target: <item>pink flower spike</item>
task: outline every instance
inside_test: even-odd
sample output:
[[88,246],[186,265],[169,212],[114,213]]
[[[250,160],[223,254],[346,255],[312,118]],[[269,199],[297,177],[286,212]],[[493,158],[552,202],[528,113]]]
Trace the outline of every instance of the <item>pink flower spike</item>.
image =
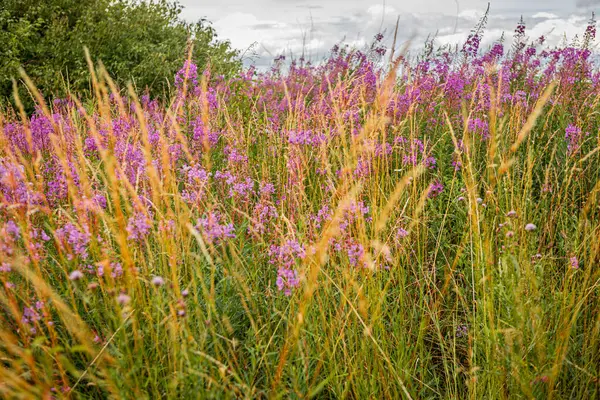
[[575,269],[579,269],[579,262],[576,256],[573,256],[569,258],[569,261],[571,268]]

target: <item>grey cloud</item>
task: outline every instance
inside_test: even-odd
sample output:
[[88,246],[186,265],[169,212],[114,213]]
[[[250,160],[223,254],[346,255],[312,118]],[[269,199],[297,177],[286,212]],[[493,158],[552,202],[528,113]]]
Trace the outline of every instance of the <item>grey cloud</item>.
[[276,27],[278,25],[274,23],[258,23],[260,24],[256,24],[252,25],[252,29],[257,30],[263,30],[272,29]]
[[[267,0],[254,0],[251,6],[243,0],[221,0],[219,4],[213,3],[207,8],[195,8],[205,10],[209,19],[215,21],[222,38],[231,38],[234,46],[244,49],[254,42],[251,61],[259,67],[265,67],[271,64],[273,58],[282,53],[298,57],[302,54],[314,62],[322,60],[336,43],[349,43],[360,48],[367,46],[377,32],[382,31],[385,35],[384,44],[391,47],[396,19],[399,15],[398,44],[412,39],[410,46],[414,53],[419,50],[427,36],[438,32],[437,44],[461,43],[485,11],[487,0],[460,0],[458,16],[455,9],[441,7],[442,2],[447,5],[449,0],[420,0],[415,3],[433,5],[439,2],[440,6],[421,11],[409,11],[404,6],[409,3],[404,0],[386,0],[386,8],[382,7],[383,0]],[[492,0],[491,12],[482,44],[486,46],[499,39],[504,31],[509,42],[521,14],[524,14],[529,36],[533,39],[551,32],[554,40],[565,32],[570,37],[584,30],[588,11],[581,8],[600,5],[600,0]],[[193,0],[181,0],[191,5]]]
[[576,0],[576,6],[580,8],[587,8],[595,6],[600,6],[600,0]]

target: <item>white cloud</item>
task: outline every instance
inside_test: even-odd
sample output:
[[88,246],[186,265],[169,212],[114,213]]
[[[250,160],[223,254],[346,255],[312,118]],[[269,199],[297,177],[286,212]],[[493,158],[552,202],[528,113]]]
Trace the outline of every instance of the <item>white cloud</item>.
[[386,15],[387,14],[394,14],[396,13],[396,9],[394,7],[390,6],[385,6],[382,4],[376,4],[367,8],[367,13],[374,17],[379,18]]
[[481,10],[473,9],[469,9],[467,10],[461,11],[458,15],[459,18],[463,18],[468,20],[477,21],[481,18],[483,14]]
[[532,18],[536,19],[557,19],[560,17],[557,15],[552,13],[546,12],[538,12],[533,15]]
[[[428,35],[438,33],[437,44],[461,44],[485,11],[488,0],[458,0],[458,11],[456,0],[420,0],[416,1],[396,0],[375,0],[221,0],[200,5],[195,0],[182,0],[182,4],[188,3],[191,7],[182,14],[191,21],[204,15],[213,21],[220,37],[230,40],[234,47],[246,49],[255,42],[256,63],[267,66],[276,55],[291,52],[297,56],[303,52],[313,60],[321,60],[333,45],[342,41],[359,48],[367,45],[380,30],[386,31],[386,45],[391,45],[396,18],[400,17],[398,44],[413,37],[411,48],[419,47]],[[588,10],[578,9],[574,0],[537,0],[503,0],[496,3],[492,0],[491,10],[482,45],[486,46],[497,40],[505,31],[508,42],[522,13],[525,17],[528,34],[532,41],[545,34],[550,45],[559,43],[565,35],[570,38],[577,34],[583,34],[588,18]],[[590,2],[600,3],[600,0],[580,0]]]

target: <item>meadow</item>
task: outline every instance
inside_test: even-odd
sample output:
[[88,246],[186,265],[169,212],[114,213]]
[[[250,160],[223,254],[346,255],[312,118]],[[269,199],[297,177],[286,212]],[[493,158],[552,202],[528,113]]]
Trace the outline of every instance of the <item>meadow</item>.
[[171,99],[165,102],[115,85],[101,64],[89,60],[92,97],[46,100],[24,75],[23,83],[38,106],[31,116],[18,106],[4,109],[0,115],[0,398],[353,398],[587,399],[600,397],[600,74],[594,60],[595,21],[579,38],[555,48],[546,46],[543,38],[529,39],[520,23],[512,41],[499,41],[489,48],[480,47],[482,31],[474,30],[462,47],[436,49],[430,41],[418,55],[385,48],[380,34],[364,52],[337,45],[321,64],[278,58],[268,72],[249,68],[233,78],[218,77],[188,61],[176,76]]

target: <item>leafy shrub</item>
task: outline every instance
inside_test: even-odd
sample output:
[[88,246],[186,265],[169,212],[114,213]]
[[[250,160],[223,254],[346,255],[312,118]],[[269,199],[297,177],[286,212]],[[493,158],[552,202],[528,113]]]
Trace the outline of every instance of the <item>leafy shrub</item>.
[[[201,69],[210,63],[213,73],[230,75],[238,70],[240,66],[236,51],[232,50],[227,41],[219,41],[215,31],[205,19],[191,24],[180,19],[181,8],[177,3],[164,0],[151,2],[124,0],[3,0],[0,5],[0,102],[6,103],[14,90],[10,79],[19,77],[18,67],[22,66],[38,88],[46,96],[65,96],[69,90],[81,94],[91,88],[88,66],[84,53],[84,47],[88,48],[93,59],[102,61],[106,68],[122,87],[129,80],[141,91],[148,90],[152,96],[168,94],[171,79],[187,57],[187,48],[192,43],[194,47],[192,59]],[[29,96],[22,96],[26,101]]]

